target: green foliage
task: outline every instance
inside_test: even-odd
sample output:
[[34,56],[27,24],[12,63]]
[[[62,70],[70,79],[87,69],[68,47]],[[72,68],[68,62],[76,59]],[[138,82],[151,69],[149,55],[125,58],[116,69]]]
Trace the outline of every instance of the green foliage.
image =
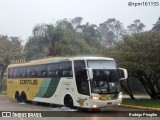
[[0,92],[2,88],[2,80],[7,67],[13,59],[14,60],[20,58],[22,58],[24,54],[23,55],[22,51],[21,40],[20,42],[19,38],[15,37],[12,37],[8,38],[7,36],[0,36]]
[[137,71],[142,71],[148,74],[158,74],[160,71],[160,67],[157,67],[160,65],[159,60],[160,62],[160,53],[159,55],[160,47],[160,35],[159,33],[145,32],[146,33],[137,34],[133,36],[128,36],[124,38],[124,42],[116,46],[120,53],[123,63],[120,64],[124,66],[124,67],[131,68],[129,69],[133,72]]
[[0,39],[0,64],[5,66],[5,65],[9,64],[11,60],[15,59],[22,56],[22,51],[21,40],[20,42],[19,38],[13,37],[9,38],[6,36],[1,36]]
[[116,18],[109,18],[108,20],[100,24],[99,29],[101,35],[102,41],[101,41],[103,46],[107,46],[112,47],[116,42],[117,44],[117,42],[122,40],[123,35],[125,35],[125,31],[123,25],[120,21],[115,19]]
[[134,20],[134,21],[131,25],[127,26],[130,34],[137,34],[141,32],[142,32],[145,27],[146,26],[142,23],[141,22],[138,18],[137,20]]
[[65,19],[57,21],[55,25],[51,24],[46,24],[36,25],[34,29],[33,30],[33,34],[29,39],[25,46],[25,51],[27,54],[28,58],[34,59],[35,58],[40,58],[46,56],[57,56],[86,55],[92,55],[99,54],[99,51],[103,48],[100,46],[99,37],[99,33],[96,27],[96,25],[91,25],[88,23],[81,25],[82,18],[81,17],[77,17],[71,20]]
[[6,73],[3,77],[2,82],[2,86],[1,90],[4,91],[8,90],[7,89],[7,78]]
[[125,98],[125,99],[122,100],[122,104],[129,105],[138,106],[149,107],[156,108],[160,108],[159,100],[155,100],[145,99],[138,99],[134,100]]
[[159,16],[158,20],[154,25],[152,29],[152,31],[157,32],[159,32],[160,30],[160,18]]
[[136,34],[132,36],[126,36],[123,41],[122,43],[117,44],[115,48],[110,49],[110,51],[105,53],[108,54],[110,56],[114,57],[118,61],[119,65],[127,69],[130,77],[133,77],[137,79],[141,82],[148,93],[153,99],[160,98],[160,74],[160,53],[159,55],[160,47],[160,34],[155,32],[143,32],[145,33]]

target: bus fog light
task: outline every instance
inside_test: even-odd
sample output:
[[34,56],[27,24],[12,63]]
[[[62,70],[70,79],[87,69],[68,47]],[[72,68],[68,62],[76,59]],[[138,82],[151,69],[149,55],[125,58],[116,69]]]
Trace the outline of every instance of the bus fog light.
[[91,96],[91,99],[98,100],[100,100],[100,97],[98,96]]
[[96,105],[91,106],[94,108],[95,108],[99,107]]

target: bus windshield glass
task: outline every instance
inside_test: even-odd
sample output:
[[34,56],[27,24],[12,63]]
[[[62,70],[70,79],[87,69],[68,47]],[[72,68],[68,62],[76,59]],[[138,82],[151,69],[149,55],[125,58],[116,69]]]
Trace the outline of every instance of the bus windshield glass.
[[88,60],[87,63],[88,63],[88,67],[93,69],[93,78],[90,82],[91,86],[91,91],[92,93],[103,94],[107,94],[105,93],[109,94],[116,93],[120,92],[120,86],[118,76],[119,78],[118,73],[118,72],[115,62],[112,60]]

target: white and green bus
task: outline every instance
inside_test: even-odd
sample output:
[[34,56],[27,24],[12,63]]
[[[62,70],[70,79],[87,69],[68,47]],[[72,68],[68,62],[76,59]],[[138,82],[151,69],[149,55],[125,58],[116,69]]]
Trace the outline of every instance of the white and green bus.
[[[64,105],[68,107],[91,108],[101,108],[109,106],[113,106],[121,104],[122,100],[122,94],[120,84],[120,80],[127,79],[127,70],[122,68],[118,68],[113,58],[97,57],[74,57],[72,58],[52,58],[37,60],[32,61],[25,63],[12,64],[8,66],[7,75],[8,78],[7,83],[7,94],[9,97],[17,99],[19,101],[30,101],[41,102],[60,105]],[[125,77],[121,78],[119,77],[119,70],[123,71]]]

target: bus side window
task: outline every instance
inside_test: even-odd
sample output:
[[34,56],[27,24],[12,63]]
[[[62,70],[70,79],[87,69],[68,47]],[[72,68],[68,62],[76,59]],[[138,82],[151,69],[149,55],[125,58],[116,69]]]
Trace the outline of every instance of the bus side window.
[[19,68],[13,68],[13,78],[18,78],[19,74]]
[[28,66],[27,69],[27,77],[32,78],[37,77],[37,73],[36,68],[38,66],[32,65],[34,66]]
[[63,76],[66,77],[70,77],[70,72],[68,71],[63,71]]
[[44,65],[46,64],[42,65],[38,65],[37,68],[37,77],[42,78],[46,77],[47,75],[47,66],[49,65]]
[[16,77],[15,73],[16,74],[15,68],[12,68],[12,78],[15,78]]
[[48,73],[48,77],[52,77],[56,76],[56,72],[52,71],[54,72],[51,71],[49,72]]
[[53,64],[49,64],[48,67],[48,77],[59,77],[59,69],[60,67],[58,63],[51,63]]
[[8,71],[8,78],[12,78],[13,70],[13,68],[9,68]]
[[20,67],[19,76],[19,78],[26,78],[27,76],[27,71],[26,66],[22,66],[24,67]]
[[22,71],[23,67],[20,67],[19,70],[19,76],[17,77],[22,78]]
[[72,72],[72,65],[70,61],[68,62],[66,62],[60,63],[61,67],[62,77],[73,77]]
[[27,73],[25,71],[22,75],[23,78],[26,78],[27,77]]

